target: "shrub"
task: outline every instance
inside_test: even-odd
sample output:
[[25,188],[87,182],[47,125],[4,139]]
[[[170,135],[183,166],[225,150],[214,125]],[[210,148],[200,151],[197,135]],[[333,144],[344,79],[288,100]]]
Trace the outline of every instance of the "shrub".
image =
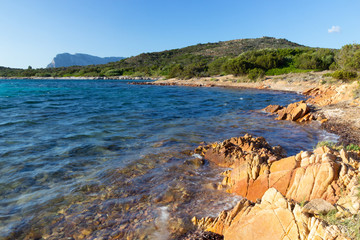
[[232,74],[236,76],[243,75],[247,74],[249,70],[253,68],[253,64],[246,60],[242,57],[241,56],[227,61],[223,64],[223,69],[225,73]]
[[255,81],[260,78],[264,77],[265,73],[265,71],[263,69],[255,68],[253,69],[252,69],[249,71],[248,78],[252,80],[253,81]]
[[358,145],[352,144],[348,144],[350,145],[346,146],[346,150],[349,151],[360,151],[360,146]]
[[266,75],[270,76],[286,74],[291,73],[299,73],[310,72],[314,70],[306,69],[298,69],[294,67],[286,67],[284,68],[277,68],[271,69],[267,71],[266,70]]
[[183,68],[180,64],[176,64],[171,67],[170,68],[168,76],[169,78],[173,78],[181,76],[183,69]]
[[303,53],[299,55],[295,58],[295,65],[297,68],[306,69],[312,69],[327,70],[334,62],[334,58],[335,54],[333,50],[327,49],[316,49],[318,50],[313,50],[306,52]]
[[322,142],[318,142],[315,148],[316,149],[320,147],[326,146],[333,149],[339,149],[338,145],[337,147],[336,144],[336,143],[329,141],[320,141]]
[[106,71],[104,75],[109,77],[112,76],[118,76],[122,75],[123,71],[119,69],[112,69],[107,71]]
[[349,44],[342,47],[336,56],[336,62],[340,67],[341,68],[347,70],[354,70],[352,71],[360,70],[360,44]]
[[210,76],[219,75],[221,74],[222,70],[222,65],[229,59],[225,57],[221,57],[216,59],[210,63],[208,65],[208,73]]
[[338,70],[333,73],[332,72],[332,77],[340,80],[351,80],[357,78],[357,73],[352,71],[340,70]]

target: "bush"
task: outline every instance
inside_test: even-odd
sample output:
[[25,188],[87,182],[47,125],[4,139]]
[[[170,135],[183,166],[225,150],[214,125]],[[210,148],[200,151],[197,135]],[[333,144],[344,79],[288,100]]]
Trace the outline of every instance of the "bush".
[[264,77],[265,73],[265,71],[263,69],[255,68],[253,69],[252,69],[249,71],[248,78],[252,80],[253,81],[255,81],[260,78]]
[[339,150],[343,147],[340,146],[340,147],[336,145],[336,143],[329,141],[320,141],[322,142],[318,142],[315,148],[316,149],[320,147],[326,146],[332,149]]
[[236,76],[243,75],[247,74],[249,70],[253,68],[253,64],[252,64],[240,56],[241,57],[239,57],[232,59],[231,59],[224,63],[223,68],[224,72],[230,74],[232,74]]
[[335,54],[333,50],[327,49],[319,49],[317,50],[312,50],[301,54],[296,57],[294,62],[296,67],[302,69],[312,69],[327,70],[333,64],[335,60],[334,59]]
[[350,71],[340,70],[338,70],[333,73],[332,72],[332,77],[336,79],[343,80],[351,80],[356,79],[358,75],[357,74],[356,72]]
[[359,145],[351,144],[347,146],[346,145],[346,150],[349,151],[360,151],[360,146]]
[[360,70],[360,44],[349,44],[344,46],[343,46],[336,56],[336,62],[340,67],[341,68],[347,70],[354,70],[352,71]]
[[114,76],[118,76],[122,75],[123,71],[119,69],[112,69],[107,71],[106,71],[104,75],[108,77]]
[[277,68],[271,69],[267,71],[266,72],[265,74],[269,76],[279,75],[291,73],[299,73],[310,72],[314,70],[306,69],[298,69],[292,66],[293,67]]
[[222,73],[222,65],[229,59],[225,57],[221,57],[216,59],[210,63],[208,65],[208,73],[210,76],[219,75]]

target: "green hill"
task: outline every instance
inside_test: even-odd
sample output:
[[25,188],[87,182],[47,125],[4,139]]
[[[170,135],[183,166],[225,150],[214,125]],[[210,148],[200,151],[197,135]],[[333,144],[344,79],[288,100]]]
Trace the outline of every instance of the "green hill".
[[[0,68],[0,76],[5,77],[61,77],[78,76],[93,77],[100,76],[111,77],[124,75],[125,76],[147,76],[156,77],[160,76],[185,78],[206,76],[231,73],[236,75],[243,74],[248,74],[250,70],[254,69],[258,72],[265,72],[275,68],[289,68],[299,67],[305,69],[318,69],[319,56],[315,56],[320,49],[311,48],[283,39],[279,39],[267,37],[252,39],[242,39],[213,43],[199,44],[182,48],[150,53],[145,53],[116,62],[100,65],[66,67],[49,69],[22,69]],[[328,50],[324,53],[332,56],[331,60],[334,56],[333,50]],[[327,69],[332,62],[330,60],[330,64],[325,64]],[[310,62],[305,66],[302,62]]]

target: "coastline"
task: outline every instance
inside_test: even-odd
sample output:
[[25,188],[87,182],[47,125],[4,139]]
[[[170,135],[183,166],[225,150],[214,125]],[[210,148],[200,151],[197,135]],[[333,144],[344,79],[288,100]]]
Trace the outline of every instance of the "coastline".
[[293,92],[308,96],[307,103],[315,114],[320,116],[328,121],[321,122],[321,127],[327,131],[338,135],[339,139],[338,143],[344,145],[355,144],[360,145],[360,120],[357,113],[360,113],[360,105],[359,96],[355,96],[357,89],[360,89],[360,85],[356,81],[347,83],[340,81],[334,82],[333,78],[322,76],[329,71],[322,72],[296,73],[276,76],[267,76],[264,81],[252,82],[245,77],[237,77],[230,75],[214,77],[194,78],[186,80],[178,79],[171,79],[165,80],[161,79],[150,82],[133,83],[131,84],[144,85],[171,86],[204,87],[244,88],[255,89],[259,89],[272,91]]
[[121,76],[115,76],[113,77],[0,77],[0,80],[16,80],[14,79],[21,80],[158,80],[159,78],[145,77],[141,77]]
[[271,77],[260,83],[242,82],[242,78],[235,79],[230,76],[224,77],[216,81],[208,78],[184,80],[172,79],[139,84],[160,85],[173,85],[195,87],[218,87],[249,88],[295,92],[308,96],[306,103],[326,131],[337,134],[339,138],[337,144],[342,144],[341,148],[335,148],[324,146],[319,147],[313,151],[301,152],[294,156],[286,157],[280,156],[275,148],[271,148],[263,138],[254,138],[248,135],[232,138],[220,143],[215,143],[205,146],[199,146],[194,152],[201,155],[207,160],[221,166],[232,168],[223,173],[224,178],[219,187],[231,193],[246,197],[233,208],[222,212],[216,217],[205,217],[198,219],[195,215],[191,222],[199,229],[193,233],[189,233],[185,239],[315,239],[327,240],[334,239],[358,239],[358,215],[360,211],[360,186],[359,182],[360,174],[360,155],[359,150],[344,147],[354,144],[360,145],[360,123],[358,116],[360,109],[360,103],[356,91],[360,87],[358,82],[345,83],[341,82],[335,84],[329,79],[325,83],[321,73],[309,81],[303,76],[286,76],[275,82]]
[[[284,158],[277,154],[276,148],[267,145],[264,139],[245,136],[226,140],[222,143],[215,143],[208,145],[207,149],[200,149],[199,154],[203,154],[206,160],[215,162],[226,158],[222,153],[230,153],[229,156],[236,156],[231,159],[235,161],[241,154],[246,154],[244,161],[239,163],[241,167],[246,169],[246,173],[234,165],[225,166],[234,169],[224,173],[224,180],[218,186],[236,193],[245,187],[248,193],[254,192],[249,199],[239,202],[233,210],[221,213],[218,218],[193,219],[194,224],[204,230],[215,232],[220,240],[222,235],[227,239],[238,239],[231,236],[243,230],[243,226],[238,224],[244,216],[249,220],[255,216],[264,214],[260,209],[285,212],[295,217],[307,218],[307,234],[312,231],[322,231],[326,232],[325,223],[311,213],[304,212],[301,202],[304,195],[300,196],[288,194],[288,189],[302,187],[304,183],[295,181],[297,172],[307,171],[315,173],[315,181],[326,182],[325,179],[317,179],[317,177],[324,173],[335,176],[332,180],[336,185],[326,185],[328,189],[344,184],[347,196],[354,199],[355,180],[359,173],[358,154],[351,152],[334,151],[327,148],[322,148],[313,152],[300,153],[295,156]],[[248,82],[240,78],[236,80],[230,78],[226,81],[203,79],[198,83],[196,79],[190,80],[160,80],[150,83],[139,83],[154,85],[176,85],[194,87],[217,87],[240,88],[250,88],[274,91],[294,92],[308,96],[307,104],[311,105],[311,109],[314,114],[321,115],[327,120],[321,123],[323,128],[343,133],[344,142],[356,143],[357,123],[357,116],[359,105],[357,99],[353,98],[352,89],[358,83],[320,84],[323,79],[320,73],[311,82],[308,78],[314,75],[302,75],[296,74],[296,76],[285,76],[274,79],[270,78],[262,82]],[[272,190],[271,180],[280,176],[277,181],[289,187]],[[267,226],[271,228],[276,228],[275,219],[270,215],[268,220],[260,219],[258,223],[260,227],[264,221],[269,220]],[[333,199],[327,196],[337,197],[327,191],[325,195],[319,194],[313,196],[325,199],[333,204]],[[186,239],[215,239],[213,235],[204,232],[203,237],[185,238]],[[279,238],[266,236],[267,232],[263,236],[252,239],[281,239]],[[303,223],[297,219],[290,223],[299,226]],[[242,183],[244,173],[249,177]],[[347,207],[350,203],[345,199],[345,205],[338,205]],[[252,215],[246,215],[245,211],[255,213]],[[342,214],[351,214],[342,209]],[[346,178],[347,174],[351,177],[351,181]],[[322,237],[315,239],[333,239]],[[252,233],[257,230],[255,225],[255,229],[251,229]],[[327,171],[316,171],[320,168]],[[270,190],[265,192],[265,186]],[[309,197],[306,202],[312,201]],[[299,228],[291,231],[300,231]],[[250,151],[252,155],[245,153]],[[337,230],[336,234],[342,233]],[[343,189],[339,187],[336,191]],[[306,197],[312,195],[307,193]],[[338,124],[342,124],[340,129]],[[310,237],[305,239],[314,239]],[[351,186],[347,181],[351,182]]]
[[153,85],[175,85],[179,86],[202,87],[219,87],[242,88],[246,88],[265,89],[277,91],[292,92],[301,93],[311,88],[317,87],[319,83],[323,78],[322,75],[328,72],[326,71],[322,72],[298,73],[280,75],[276,76],[266,76],[265,80],[259,81],[250,81],[247,77],[230,75],[185,79],[187,80],[174,78],[163,80],[165,79],[159,79],[154,82],[148,83],[146,84]]

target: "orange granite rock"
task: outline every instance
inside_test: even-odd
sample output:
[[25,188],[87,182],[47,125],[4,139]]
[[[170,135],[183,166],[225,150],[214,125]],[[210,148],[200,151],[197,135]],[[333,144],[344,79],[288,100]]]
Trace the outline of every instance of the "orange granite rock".
[[350,192],[355,184],[349,184],[359,177],[360,158],[359,154],[349,153],[344,150],[338,152],[327,147],[321,147],[312,152],[306,151],[287,158],[281,158],[280,150],[270,147],[263,138],[254,138],[249,135],[240,138],[236,138],[212,145],[205,153],[205,158],[223,166],[232,167],[232,170],[228,170],[225,178],[222,184],[226,187],[228,192],[240,195],[251,201],[256,201],[261,198],[268,188],[275,188],[282,194],[288,198],[298,202],[307,201],[318,198],[326,200],[333,204],[337,202],[343,193]]
[[327,224],[322,220],[308,213],[304,213],[303,208],[297,204],[293,204],[274,188],[270,188],[264,194],[260,203],[255,204],[245,199],[241,200],[232,210],[221,212],[217,218],[207,218],[198,219],[195,217],[192,219],[193,223],[202,228],[224,236],[224,239],[235,240],[260,240],[277,239],[281,240],[300,239],[309,239],[330,240],[334,239],[341,240],[347,239],[337,226]]
[[301,122],[305,122],[310,121],[315,119],[315,117],[310,113],[310,109],[308,105],[303,101],[299,101],[301,102],[292,103],[285,107],[284,107],[277,105],[270,105],[264,109],[263,110],[272,114],[276,114],[278,115],[277,120],[285,120]]

